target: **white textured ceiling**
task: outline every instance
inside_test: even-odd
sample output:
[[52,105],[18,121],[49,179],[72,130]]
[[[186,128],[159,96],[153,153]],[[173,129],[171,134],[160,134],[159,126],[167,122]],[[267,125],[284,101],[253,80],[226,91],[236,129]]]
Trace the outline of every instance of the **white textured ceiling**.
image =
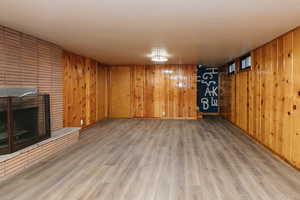
[[300,0],[163,0],[0,0],[0,24],[38,37],[55,43],[66,49],[82,55],[91,57],[108,64],[140,64],[149,62],[147,55],[151,53],[151,49],[156,47],[165,48],[170,55],[169,63],[177,63],[196,64],[200,63],[214,65],[223,63],[250,50],[259,46],[300,25]]

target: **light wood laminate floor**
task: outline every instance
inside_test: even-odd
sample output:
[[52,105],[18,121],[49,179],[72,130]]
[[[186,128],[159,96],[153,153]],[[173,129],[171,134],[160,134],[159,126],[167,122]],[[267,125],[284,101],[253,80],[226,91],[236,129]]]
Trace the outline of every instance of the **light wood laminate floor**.
[[87,130],[81,138],[80,142],[69,149],[11,179],[0,184],[0,200],[12,199],[25,200],[75,200],[79,199],[104,200],[293,200],[300,199],[300,173],[283,163],[266,150],[253,142],[238,129],[222,119],[188,120],[123,119],[104,120],[93,128]]

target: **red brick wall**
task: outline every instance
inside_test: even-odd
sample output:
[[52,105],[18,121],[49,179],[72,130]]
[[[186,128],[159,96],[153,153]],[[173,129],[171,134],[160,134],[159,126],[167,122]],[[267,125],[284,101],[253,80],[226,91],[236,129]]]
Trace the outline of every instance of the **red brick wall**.
[[51,43],[23,33],[1,26],[0,27],[0,87],[5,88],[38,88],[40,92],[46,93],[50,94],[51,102],[51,124],[52,130],[57,130],[63,127],[63,76],[62,53],[62,49],[56,45]]
[[59,152],[73,144],[75,144],[79,139],[79,130],[70,133],[59,138],[46,140],[39,143],[26,148],[20,153],[18,152],[11,154],[9,159],[4,159],[2,161],[0,156],[0,180],[2,180],[17,174],[21,172],[25,169]]

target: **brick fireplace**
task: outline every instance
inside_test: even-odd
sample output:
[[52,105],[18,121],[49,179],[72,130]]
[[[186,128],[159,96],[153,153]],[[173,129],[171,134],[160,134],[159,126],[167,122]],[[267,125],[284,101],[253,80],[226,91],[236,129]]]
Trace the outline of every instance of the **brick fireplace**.
[[5,154],[12,153],[19,150],[31,145],[39,142],[48,138],[50,138],[51,134],[50,121],[50,101],[49,95],[45,94],[34,94],[33,96],[31,91],[30,93],[31,95],[26,96],[20,95],[11,96],[9,95],[5,97],[4,96],[0,97],[0,154]]

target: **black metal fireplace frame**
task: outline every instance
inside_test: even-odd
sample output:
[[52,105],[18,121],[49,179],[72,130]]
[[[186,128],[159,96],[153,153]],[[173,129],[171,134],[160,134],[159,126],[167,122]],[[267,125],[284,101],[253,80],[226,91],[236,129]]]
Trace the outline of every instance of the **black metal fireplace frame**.
[[[23,98],[21,97],[0,97],[0,99],[7,99],[6,122],[7,138],[8,148],[3,150],[0,149],[0,155],[13,153],[19,150],[44,140],[50,138],[51,136],[51,131],[50,110],[50,96],[47,94],[42,94],[40,95],[35,95],[38,96],[43,96],[44,104],[45,108],[45,135],[36,138],[27,142],[24,142],[20,145],[16,145],[14,137],[14,116],[12,106],[12,99],[15,98]],[[37,123],[38,127],[39,123]],[[39,130],[38,128],[37,126],[37,130]]]

